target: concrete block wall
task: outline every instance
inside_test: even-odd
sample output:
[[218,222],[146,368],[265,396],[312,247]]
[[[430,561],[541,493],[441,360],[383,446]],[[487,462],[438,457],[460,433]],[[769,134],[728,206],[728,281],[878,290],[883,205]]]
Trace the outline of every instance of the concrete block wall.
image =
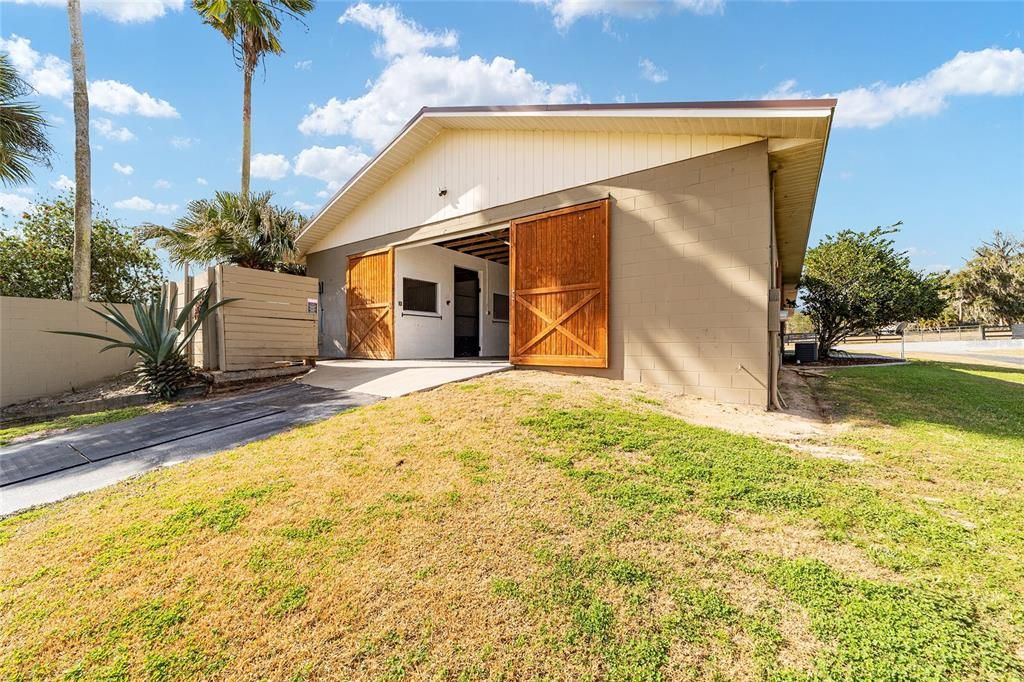
[[770,204],[767,144],[759,143],[635,173],[607,184],[612,201],[611,222],[611,371],[628,381],[679,388],[687,393],[723,402],[766,405],[768,369],[767,298],[770,281]]
[[[38,397],[58,394],[69,390],[83,388],[114,376],[133,367],[138,358],[128,358],[128,351],[120,349],[99,353],[105,343],[97,340],[47,333],[52,330],[69,330],[122,336],[119,331],[89,310],[100,306],[67,301],[10,297],[0,297],[0,407]],[[127,312],[131,306],[118,306]]]

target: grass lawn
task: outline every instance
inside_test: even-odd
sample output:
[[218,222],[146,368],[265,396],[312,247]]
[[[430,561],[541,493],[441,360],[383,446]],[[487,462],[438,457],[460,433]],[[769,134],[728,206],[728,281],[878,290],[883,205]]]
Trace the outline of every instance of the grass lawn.
[[72,415],[34,423],[4,428],[0,428],[0,447],[10,444],[17,439],[30,435],[45,435],[45,432],[74,430],[78,428],[115,422],[135,417],[152,411],[153,407],[144,406],[115,409],[79,415]]
[[837,412],[832,445],[861,450],[863,462],[815,458],[756,438],[688,424],[668,415],[662,401],[634,386],[530,372],[507,373],[388,401],[204,460],[196,461],[0,522],[0,674],[6,678],[125,679],[599,679],[833,679],[866,680],[1022,679],[1024,667],[1024,372],[921,362],[910,366],[841,370],[813,387]]

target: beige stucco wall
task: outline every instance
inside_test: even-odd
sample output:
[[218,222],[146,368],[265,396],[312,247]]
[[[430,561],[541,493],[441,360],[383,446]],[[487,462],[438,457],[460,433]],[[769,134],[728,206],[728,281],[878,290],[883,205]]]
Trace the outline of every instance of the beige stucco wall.
[[684,392],[725,402],[767,405],[768,342],[768,292],[770,284],[770,204],[767,142],[763,141],[493,208],[414,230],[393,233],[308,255],[308,274],[324,281],[321,353],[329,355],[345,354],[344,289],[346,255],[424,237],[428,230],[439,234],[499,224],[515,218],[606,197],[611,198],[609,369],[575,371],[676,388]]
[[102,341],[47,333],[51,329],[120,335],[118,331],[89,310],[87,305],[70,301],[5,297],[0,297],[0,407],[37,397],[58,394],[68,390],[82,388],[113,376],[134,366],[135,358],[129,359],[126,350],[117,349],[101,353],[97,352],[105,345]]

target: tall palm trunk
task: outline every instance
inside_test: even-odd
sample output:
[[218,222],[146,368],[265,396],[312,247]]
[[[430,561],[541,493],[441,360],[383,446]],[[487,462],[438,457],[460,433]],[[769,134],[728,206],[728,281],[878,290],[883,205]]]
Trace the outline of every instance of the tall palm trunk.
[[251,132],[251,106],[252,78],[259,59],[259,53],[255,45],[255,37],[251,30],[243,28],[242,33],[243,108],[242,117],[243,136],[242,141],[241,192],[243,199],[249,195],[250,181]]
[[70,46],[73,81],[73,107],[75,126],[75,210],[72,295],[72,300],[88,300],[90,292],[91,265],[91,157],[89,138],[89,109],[80,0],[68,0],[68,13],[71,42]]
[[251,97],[252,73],[251,69],[244,69],[242,125],[243,130],[242,145],[241,178],[241,194],[244,198],[249,195],[250,179],[251,133]]

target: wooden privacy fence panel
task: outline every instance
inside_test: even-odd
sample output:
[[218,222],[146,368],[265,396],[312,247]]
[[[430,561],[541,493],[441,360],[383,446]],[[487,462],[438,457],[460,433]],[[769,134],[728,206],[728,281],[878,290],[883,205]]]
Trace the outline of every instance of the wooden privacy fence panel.
[[240,299],[218,309],[216,314],[219,340],[219,369],[227,371],[273,367],[287,361],[297,361],[316,357],[318,353],[318,318],[319,282],[314,278],[221,265],[215,268],[216,286],[214,292],[217,300],[232,298]]
[[346,280],[347,334],[347,356],[355,358],[394,359],[394,249],[379,252],[355,255],[348,257]]
[[511,251],[510,268],[512,304],[510,308],[510,362],[520,365],[567,366],[604,368],[608,366],[608,327],[609,207],[607,199],[515,220],[511,223]]

